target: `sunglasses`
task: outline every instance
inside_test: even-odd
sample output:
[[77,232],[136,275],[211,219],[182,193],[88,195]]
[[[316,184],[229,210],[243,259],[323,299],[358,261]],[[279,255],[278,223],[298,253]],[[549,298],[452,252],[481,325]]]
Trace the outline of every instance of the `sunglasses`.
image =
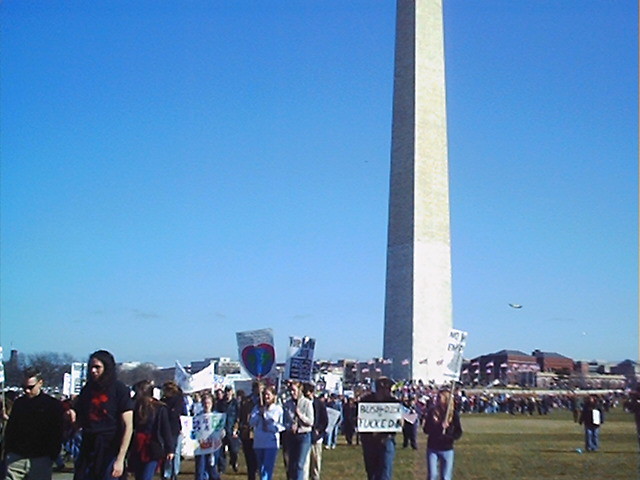
[[37,382],[36,384],[30,385],[24,385],[23,388],[24,391],[29,391],[33,389],[37,386]]

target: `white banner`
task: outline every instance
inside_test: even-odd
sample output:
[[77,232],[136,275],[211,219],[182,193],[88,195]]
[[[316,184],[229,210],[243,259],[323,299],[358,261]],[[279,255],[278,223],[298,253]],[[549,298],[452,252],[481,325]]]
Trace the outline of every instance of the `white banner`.
[[285,368],[284,379],[293,380],[297,380],[303,382],[311,382],[312,378],[313,364],[315,344],[315,339],[307,337],[297,337],[289,336],[290,340]]
[[211,362],[209,366],[198,372],[191,375],[191,383],[192,391],[208,390],[213,389],[215,381],[215,362]]
[[224,377],[215,375],[215,362],[213,362],[202,370],[192,375],[187,372],[176,359],[176,363],[174,375],[174,380],[183,391],[185,393],[191,393],[203,390],[213,390],[223,384],[224,380]]
[[362,433],[373,432],[400,432],[402,429],[402,420],[403,412],[401,403],[358,403],[358,432]]

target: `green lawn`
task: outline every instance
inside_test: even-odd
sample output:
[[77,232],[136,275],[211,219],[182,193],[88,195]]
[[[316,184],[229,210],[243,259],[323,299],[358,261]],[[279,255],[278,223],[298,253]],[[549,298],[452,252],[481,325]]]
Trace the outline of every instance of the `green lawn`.
[[[464,433],[456,447],[454,478],[458,480],[538,480],[542,479],[581,480],[623,480],[638,479],[638,444],[632,415],[617,409],[605,417],[606,422],[601,428],[601,451],[594,453],[577,453],[576,448],[584,448],[583,428],[573,422],[570,413],[563,411],[554,412],[548,416],[512,416],[504,414],[488,415],[463,415],[462,422]],[[322,478],[326,480],[357,480],[366,479],[360,446],[346,446],[342,437],[341,442],[335,450],[323,450]],[[419,450],[401,449],[402,436],[398,435],[398,449],[394,465],[394,480],[426,479],[426,466],[425,453],[426,437],[422,432],[419,436]],[[223,479],[234,479],[247,478],[242,461],[239,474],[229,473],[223,475]],[[187,462],[181,480],[193,479],[193,462]],[[275,480],[285,480],[284,469],[279,458],[274,476]]]

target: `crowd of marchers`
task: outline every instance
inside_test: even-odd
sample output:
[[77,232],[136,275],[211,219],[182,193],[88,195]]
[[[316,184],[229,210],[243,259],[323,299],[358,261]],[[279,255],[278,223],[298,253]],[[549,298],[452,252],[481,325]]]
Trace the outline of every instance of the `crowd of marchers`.
[[545,415],[555,408],[573,411],[575,421],[584,426],[586,451],[598,451],[599,432],[609,410],[621,404],[634,414],[640,443],[640,396],[634,391],[627,397],[612,392],[604,395],[468,393],[463,390],[436,389],[418,382],[395,382],[383,376],[370,385],[360,385],[348,395],[316,391],[314,384],[288,381],[278,385],[255,381],[249,393],[230,387],[185,394],[173,380],[163,383],[161,399],[155,398],[153,381],[143,380],[130,387],[118,380],[115,360],[109,352],[100,350],[91,354],[88,363],[88,381],[76,397],[59,399],[46,394],[40,371],[32,367],[24,371],[21,396],[5,398],[2,407],[2,476],[12,480],[50,480],[56,469],[64,468],[66,462],[72,462],[75,480],[108,480],[121,478],[127,472],[137,480],[150,480],[156,476],[165,480],[176,480],[181,468],[183,436],[181,416],[194,416],[217,412],[225,414],[220,447],[211,453],[195,455],[195,480],[218,480],[228,471],[239,472],[239,455],[243,456],[248,480],[269,480],[277,468],[283,468],[288,480],[321,479],[323,450],[336,449],[339,434],[347,445],[361,445],[364,465],[369,480],[388,480],[392,479],[397,436],[395,431],[358,432],[358,403],[399,403],[403,414],[401,433],[403,448],[417,449],[417,434],[421,430],[428,435],[426,458],[429,480],[450,480],[453,474],[454,444],[462,435],[461,416],[471,413],[523,415]]

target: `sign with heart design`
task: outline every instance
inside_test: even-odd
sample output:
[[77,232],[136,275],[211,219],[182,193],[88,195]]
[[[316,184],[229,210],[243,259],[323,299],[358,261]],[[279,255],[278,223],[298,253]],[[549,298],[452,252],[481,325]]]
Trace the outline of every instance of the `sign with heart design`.
[[275,351],[272,345],[262,343],[258,345],[250,345],[245,347],[242,351],[242,362],[247,370],[252,376],[260,378],[268,374],[271,370],[275,362]]
[[273,338],[273,334],[271,329],[258,330],[236,333],[238,343],[239,357],[244,368],[252,377],[260,379],[269,375],[273,369],[275,362],[275,351]]

